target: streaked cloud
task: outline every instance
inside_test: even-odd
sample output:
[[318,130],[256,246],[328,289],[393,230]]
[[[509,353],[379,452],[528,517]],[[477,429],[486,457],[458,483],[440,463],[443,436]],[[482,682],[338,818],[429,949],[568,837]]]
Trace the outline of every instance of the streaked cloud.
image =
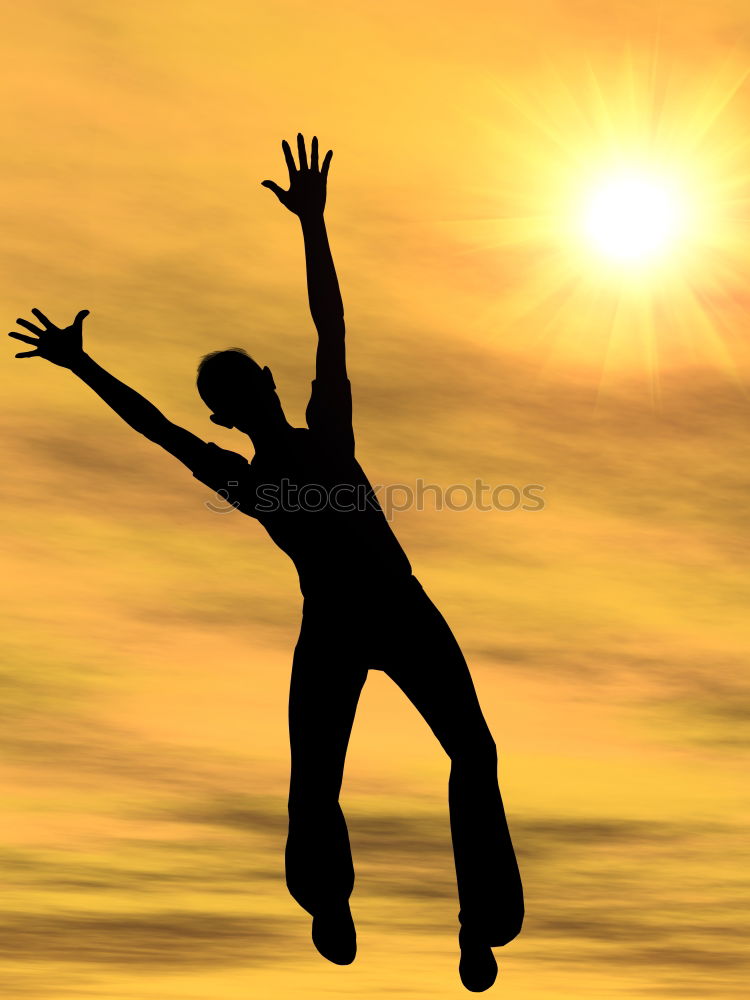
[[[215,347],[242,345],[273,371],[290,420],[301,424],[314,367],[314,331],[307,312],[301,237],[259,182],[283,176],[279,139],[314,130],[335,148],[327,215],[345,301],[360,459],[374,484],[543,484],[543,512],[395,511],[392,522],[422,582],[460,638],[501,751],[501,776],[528,897],[525,932],[501,954],[502,987],[520,1000],[657,995],[727,1000],[747,993],[742,943],[748,899],[745,800],[748,697],[747,342],[744,134],[750,91],[727,83],[745,65],[742,4],[663,6],[542,1],[511,11],[484,0],[455,7],[415,4],[186,4],[106,6],[88,1],[15,8],[4,20],[5,126],[0,284],[9,328],[34,305],[61,320],[86,306],[90,353],[195,434],[248,453],[243,437],[212,425],[193,385],[198,357]],[[226,999],[395,993],[440,1000],[458,995],[455,891],[446,798],[447,760],[414,710],[380,674],[368,680],[355,724],[343,792],[359,879],[353,902],[363,949],[351,970],[328,968],[309,943],[309,919],[287,896],[283,875],[288,759],[285,697],[302,602],[291,565],[252,520],[209,512],[210,494],[188,472],[124,425],[67,373],[37,361],[15,362],[9,349],[4,394],[2,741],[7,768],[2,862],[9,900],[0,923],[0,954],[8,996]],[[731,253],[715,251],[682,311],[662,295],[655,341],[641,341],[625,322],[617,340],[601,324],[613,302],[575,298],[579,282],[555,283],[560,261],[517,233],[538,208],[546,165],[569,154],[585,159],[570,137],[603,110],[643,87],[642,69],[655,52],[655,110],[663,127],[705,129],[742,229]]]

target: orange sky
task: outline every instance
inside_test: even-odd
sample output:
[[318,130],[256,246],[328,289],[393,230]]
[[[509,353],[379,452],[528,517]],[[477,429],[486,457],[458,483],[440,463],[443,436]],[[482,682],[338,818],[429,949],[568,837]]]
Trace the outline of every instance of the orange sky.
[[[543,512],[401,510],[392,519],[416,572],[462,642],[500,752],[500,775],[526,888],[528,916],[523,935],[503,952],[496,994],[520,1000],[744,996],[747,877],[745,759],[748,692],[748,295],[750,20],[741,3],[696,4],[494,3],[204,3],[37,2],[5,12],[0,68],[4,97],[1,295],[9,327],[35,305],[60,322],[88,307],[88,352],[195,433],[238,450],[242,439],[211,424],[193,386],[196,361],[209,350],[239,344],[272,369],[290,420],[301,424],[315,358],[299,232],[260,180],[284,178],[280,140],[302,130],[334,148],[327,218],[344,297],[359,457],[374,484],[543,484]],[[37,360],[16,362],[8,340],[2,394],[6,446],[3,711],[6,893],[0,947],[7,995],[51,1000],[63,995],[128,1000],[402,995],[458,998],[455,892],[446,805],[447,763],[423,721],[383,675],[369,677],[355,724],[343,792],[359,878],[352,901],[361,952],[352,968],[331,967],[311,947],[307,917],[287,895],[283,875],[287,771],[286,694],[301,603],[292,566],[252,520],[208,511],[209,492],[167,456],[134,434],[68,373]],[[611,274],[566,241],[567,198],[597,165],[643,151],[689,175],[707,224],[670,262],[633,282]]]

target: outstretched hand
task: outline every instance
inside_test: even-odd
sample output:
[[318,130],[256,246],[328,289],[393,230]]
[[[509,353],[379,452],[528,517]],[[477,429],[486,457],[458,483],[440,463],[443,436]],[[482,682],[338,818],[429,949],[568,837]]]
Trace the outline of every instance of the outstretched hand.
[[272,190],[287,209],[302,218],[323,214],[326,198],[326,188],[328,172],[333,153],[330,149],[326,154],[320,167],[318,163],[318,141],[315,135],[312,140],[309,166],[308,164],[304,136],[300,133],[297,137],[299,168],[295,163],[289,144],[286,140],[282,140],[282,147],[289,172],[289,190],[284,190],[272,180],[261,181],[262,185]]
[[57,327],[38,309],[30,310],[42,326],[38,326],[27,320],[19,318],[16,323],[36,335],[32,337],[13,331],[7,335],[34,346],[35,350],[16,353],[15,358],[41,357],[57,365],[68,368],[83,356],[82,333],[82,324],[89,311],[81,310],[70,325],[64,328]]

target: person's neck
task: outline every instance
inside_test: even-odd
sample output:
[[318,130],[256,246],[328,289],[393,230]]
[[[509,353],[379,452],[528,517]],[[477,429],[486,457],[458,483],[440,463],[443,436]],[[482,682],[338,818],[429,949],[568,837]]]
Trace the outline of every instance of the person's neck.
[[252,429],[248,428],[243,430],[251,440],[256,453],[262,453],[273,448],[280,440],[288,435],[295,428],[288,421],[283,413],[280,413],[277,419],[267,422],[261,427]]

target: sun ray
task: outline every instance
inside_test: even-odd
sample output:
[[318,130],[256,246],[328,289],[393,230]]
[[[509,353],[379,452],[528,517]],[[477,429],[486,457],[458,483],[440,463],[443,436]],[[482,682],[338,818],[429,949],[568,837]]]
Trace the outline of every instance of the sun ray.
[[[716,124],[724,112],[737,95],[746,82],[750,73],[750,67],[739,72],[733,80],[726,84],[721,84],[718,78],[722,72],[717,70],[717,78],[712,88],[707,88],[702,97],[695,106],[691,128],[686,130],[686,135],[690,140],[692,149],[696,149]],[[712,96],[714,90],[720,88],[722,92],[718,97]]]

